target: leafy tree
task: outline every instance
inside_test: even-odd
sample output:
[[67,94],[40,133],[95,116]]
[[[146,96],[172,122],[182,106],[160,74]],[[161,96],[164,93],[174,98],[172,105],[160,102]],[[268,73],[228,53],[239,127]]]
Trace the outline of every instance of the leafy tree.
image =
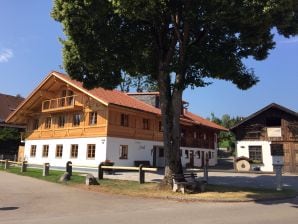
[[233,0],[227,1],[217,0],[75,0],[55,0],[52,15],[54,19],[62,23],[66,37],[63,41],[63,49],[64,67],[71,77],[83,82],[86,88],[101,86],[105,88],[114,88],[121,82],[121,71],[127,72],[131,76],[142,74],[158,82],[164,131],[164,145],[166,158],[165,183],[171,183],[171,174],[182,172],[179,152],[180,144],[180,130],[179,119],[183,90],[189,86],[194,87],[206,86],[205,78],[212,78],[230,81],[242,90],[247,89],[259,82],[252,69],[248,69],[241,60],[250,56],[257,60],[263,60],[268,56],[269,50],[274,48],[272,29],[276,28],[278,33],[287,37],[297,34],[298,2],[294,0]]
[[20,139],[20,135],[18,129],[14,128],[4,127],[5,128],[0,128],[0,154],[5,154],[14,152],[14,154],[17,150],[19,143]]

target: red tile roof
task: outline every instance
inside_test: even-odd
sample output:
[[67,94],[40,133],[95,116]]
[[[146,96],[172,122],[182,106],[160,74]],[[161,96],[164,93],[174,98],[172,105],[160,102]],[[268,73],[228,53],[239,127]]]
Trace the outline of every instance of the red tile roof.
[[203,118],[199,116],[188,111],[185,111],[184,116],[185,117],[198,124],[201,125],[216,129],[223,131],[227,131],[229,130],[209,120]]
[[90,90],[85,89],[82,84],[81,82],[72,79],[68,76],[64,74],[56,72],[53,73],[53,74],[62,79],[72,84],[89,93],[101,101],[103,101],[107,104],[113,104],[126,107],[144,111],[160,115],[160,109],[154,107],[150,105],[131,97],[126,94],[116,90],[108,90],[101,88],[97,88]]
[[[108,90],[101,88],[97,88],[90,90],[84,88],[81,82],[71,79],[68,75],[57,72],[52,72],[55,76],[71,84],[98,99],[100,101],[102,101],[107,104],[113,104],[126,107],[135,109],[160,115],[161,113],[160,109],[156,108],[137,99],[129,96],[137,93],[128,94],[115,90]],[[210,121],[192,113],[188,111],[186,111],[182,118],[187,118],[182,120],[193,124],[200,125],[223,131],[229,131],[225,128]],[[160,94],[157,92],[152,92],[153,95]],[[146,94],[145,92],[140,94]]]

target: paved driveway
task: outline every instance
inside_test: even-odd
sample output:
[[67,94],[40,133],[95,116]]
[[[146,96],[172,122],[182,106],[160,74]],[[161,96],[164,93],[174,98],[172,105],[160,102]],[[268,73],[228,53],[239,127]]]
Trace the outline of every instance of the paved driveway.
[[[263,188],[269,188],[274,189],[277,187],[275,182],[276,178],[274,174],[261,174],[245,173],[223,172],[215,172],[211,171],[213,172],[209,172],[209,183],[214,184],[234,186],[250,187]],[[283,187],[286,188],[298,189],[298,175],[283,174]],[[117,179],[138,180],[138,172],[120,172],[113,175],[105,175],[106,178]],[[163,177],[162,172],[156,173],[151,173],[147,172],[146,175],[146,181],[161,181]],[[199,172],[197,176],[201,177],[203,176],[203,172]],[[92,174],[97,175],[96,172]]]
[[135,223],[149,224],[153,223],[188,224],[192,223],[209,224],[220,224],[227,223],[232,224],[265,223],[278,224],[282,223],[293,224],[297,224],[298,220],[298,199],[259,204],[251,202],[247,203],[204,203],[194,202],[188,203],[164,200],[135,198],[84,191],[70,187],[38,180],[28,177],[19,176],[0,171],[0,224],[39,224],[43,223],[50,224],[69,223],[73,224],[112,223],[134,224]]

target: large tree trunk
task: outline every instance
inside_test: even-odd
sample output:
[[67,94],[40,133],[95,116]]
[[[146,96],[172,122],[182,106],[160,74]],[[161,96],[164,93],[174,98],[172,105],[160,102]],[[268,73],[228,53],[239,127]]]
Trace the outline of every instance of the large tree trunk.
[[163,183],[167,185],[172,185],[172,174],[177,173],[181,173],[183,172],[182,168],[180,152],[180,119],[182,104],[182,95],[183,89],[171,88],[170,75],[160,71],[159,78],[159,84],[160,100],[162,116],[163,131],[163,138],[165,154],[165,174],[164,178]]

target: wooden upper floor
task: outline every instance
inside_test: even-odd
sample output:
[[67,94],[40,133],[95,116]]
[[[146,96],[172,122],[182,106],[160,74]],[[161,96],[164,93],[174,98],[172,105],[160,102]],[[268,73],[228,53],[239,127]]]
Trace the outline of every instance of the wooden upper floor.
[[[160,110],[139,100],[120,92],[100,89],[90,90],[84,89],[80,83],[71,80],[64,76],[57,75],[54,73],[46,78],[25,101],[8,119],[8,122],[26,124],[25,139],[42,139],[88,137],[102,137],[106,136],[124,138],[158,141],[162,141],[163,137],[163,128],[161,122]],[[216,147],[216,137],[221,127],[207,121],[191,113],[187,113],[181,122],[182,127],[181,140],[182,146],[204,148],[208,148],[212,149]]]
[[297,113],[290,110],[279,105],[275,104],[271,104],[259,111],[253,114],[244,120],[234,127],[232,129],[236,136],[236,140],[251,140],[274,141],[298,141],[298,117]]

